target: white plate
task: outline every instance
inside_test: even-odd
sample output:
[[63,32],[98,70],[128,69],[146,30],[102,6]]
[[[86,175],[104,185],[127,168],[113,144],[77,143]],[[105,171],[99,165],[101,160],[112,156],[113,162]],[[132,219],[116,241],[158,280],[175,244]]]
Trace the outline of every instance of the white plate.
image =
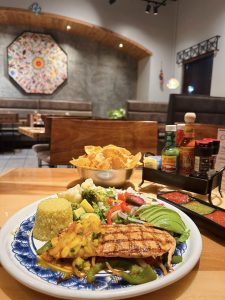
[[[108,277],[104,277],[102,282],[100,277],[97,285],[87,285],[84,278],[75,286],[67,282],[64,286],[56,284],[55,280],[52,276],[53,271],[41,269],[41,267],[37,266],[35,260],[32,258],[35,254],[35,246],[38,247],[38,242],[33,239],[29,233],[32,228],[33,217],[36,211],[38,203],[44,199],[42,199],[22,209],[9,219],[5,224],[0,232],[0,260],[4,268],[17,280],[30,288],[45,294],[66,299],[118,299],[132,297],[148,293],[160,289],[177,281],[190,272],[197,262],[201,254],[202,246],[202,242],[200,233],[197,227],[189,217],[181,211],[171,205],[159,200],[159,202],[163,202],[166,206],[178,212],[187,226],[190,230],[190,236],[186,243],[186,249],[183,255],[183,262],[174,267],[174,271],[166,276],[162,276],[151,282],[134,286],[127,286],[123,284],[117,285],[114,280],[112,287],[107,286]],[[19,232],[15,233],[20,226]]]

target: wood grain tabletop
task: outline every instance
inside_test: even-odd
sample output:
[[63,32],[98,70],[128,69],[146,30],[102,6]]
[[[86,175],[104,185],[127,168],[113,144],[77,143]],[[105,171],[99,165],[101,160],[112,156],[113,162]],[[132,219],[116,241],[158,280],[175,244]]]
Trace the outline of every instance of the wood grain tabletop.
[[[188,273],[185,277],[174,283],[157,291],[148,294],[128,299],[139,300],[159,300],[170,299],[193,300],[225,300],[225,241],[221,238],[214,235],[203,228],[199,228],[202,236],[203,248],[201,256],[199,261],[192,271]],[[17,168],[0,175],[0,226],[2,227],[7,220],[20,209],[44,197],[64,190],[72,184],[80,182],[79,176],[75,169],[57,168]],[[2,266],[0,266],[0,300],[33,300],[37,299],[48,300],[55,298],[42,294],[22,285],[6,272]],[[140,191],[155,194],[164,187],[154,183],[146,182]],[[141,181],[141,170],[136,170],[130,180],[130,185],[138,189],[138,185]],[[222,198],[215,189],[212,194],[213,201],[221,207],[225,207],[225,197]],[[225,186],[223,180],[223,189],[225,192]]]

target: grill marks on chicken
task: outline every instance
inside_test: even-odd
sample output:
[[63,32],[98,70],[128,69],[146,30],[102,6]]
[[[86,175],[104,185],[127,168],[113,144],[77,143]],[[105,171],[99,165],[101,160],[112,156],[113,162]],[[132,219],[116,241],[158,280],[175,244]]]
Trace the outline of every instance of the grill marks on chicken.
[[176,247],[176,240],[166,231],[154,228],[152,226],[148,225],[131,224],[125,225],[118,225],[103,225],[103,232],[101,241],[98,246],[96,250],[97,256],[108,257],[140,258],[154,257],[153,258],[159,257],[168,252],[168,258],[167,263],[170,270],[172,269],[171,260]]
[[168,258],[167,263],[169,271],[172,269],[171,260],[176,247],[176,240],[166,231],[155,228],[147,224],[133,224],[123,225],[119,224],[105,225],[101,225],[101,234],[99,238],[93,242],[92,237],[93,232],[88,231],[84,235],[80,222],[74,222],[65,230],[55,238],[52,241],[53,247],[43,254],[42,253],[42,258],[48,261],[61,259],[78,257],[85,258],[96,256],[103,257],[143,258],[151,257],[155,258],[159,257],[168,252]]
[[154,228],[149,225],[130,224],[126,225],[118,225],[103,225],[103,232],[101,241],[98,246],[96,250],[97,256],[108,257],[115,257],[136,258],[155,257],[160,256],[167,252],[171,249],[175,249],[176,243],[175,239],[171,236],[168,232]]

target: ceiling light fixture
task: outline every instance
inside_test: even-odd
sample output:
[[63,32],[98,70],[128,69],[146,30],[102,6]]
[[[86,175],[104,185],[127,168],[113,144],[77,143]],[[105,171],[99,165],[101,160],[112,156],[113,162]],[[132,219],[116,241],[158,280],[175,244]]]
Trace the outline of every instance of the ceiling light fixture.
[[154,15],[158,15],[158,6],[154,6],[153,9],[153,13]]
[[176,57],[176,53],[177,35],[178,20],[179,14],[179,2],[178,2],[176,10],[175,25],[174,39],[173,44],[174,46],[171,52],[171,62],[173,65],[173,70],[172,77],[171,77],[166,85],[168,89],[173,90],[178,89],[180,87],[180,83],[176,77],[175,76]]
[[109,4],[114,4],[116,1],[117,0],[109,0]]
[[168,89],[172,90],[177,89],[180,85],[179,81],[175,78],[173,76],[172,79],[171,77],[166,85]]
[[68,24],[66,27],[67,30],[70,30],[71,28],[70,24],[69,26]]
[[123,44],[121,42],[119,45],[119,48],[123,48]]
[[150,5],[149,1],[148,1],[145,11],[146,14],[150,14],[151,9],[151,5]]
[[[173,1],[174,2],[179,0],[140,0],[143,1],[147,2],[146,9],[145,8],[145,13],[150,14],[151,8],[152,6],[153,8],[153,14],[156,15],[158,14],[158,11],[161,6],[166,6],[169,1]],[[109,0],[109,4],[111,5],[115,3],[117,1],[115,0]]]

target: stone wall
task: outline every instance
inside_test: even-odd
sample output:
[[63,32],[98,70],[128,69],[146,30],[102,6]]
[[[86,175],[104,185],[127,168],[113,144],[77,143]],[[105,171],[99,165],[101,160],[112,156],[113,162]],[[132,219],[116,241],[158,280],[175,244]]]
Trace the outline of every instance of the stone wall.
[[[91,101],[93,104],[93,115],[96,117],[107,117],[107,111],[115,108],[124,107],[127,99],[136,99],[137,71],[137,61],[127,55],[103,45],[83,37],[73,35],[69,33],[64,33],[50,30],[46,31],[35,28],[5,26],[1,25],[0,30],[0,97],[9,98],[39,98],[67,100]],[[68,55],[68,81],[51,96],[41,95],[27,95],[9,79],[7,71],[7,46],[19,35],[25,31],[40,32],[50,34]]]

